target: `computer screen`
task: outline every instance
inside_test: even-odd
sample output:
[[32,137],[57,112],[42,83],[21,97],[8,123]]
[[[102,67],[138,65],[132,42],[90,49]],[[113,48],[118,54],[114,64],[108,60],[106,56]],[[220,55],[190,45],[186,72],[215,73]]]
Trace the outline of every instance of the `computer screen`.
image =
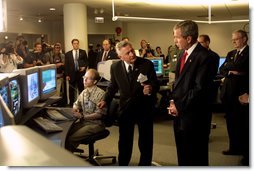
[[0,96],[0,127],[1,127],[9,125],[15,125],[15,122],[13,114],[11,112],[5,103],[1,95]]
[[218,74],[219,72],[219,68],[222,66],[226,59],[225,57],[220,57],[219,61]]
[[52,96],[56,93],[57,84],[56,71],[56,66],[55,64],[51,64],[49,65],[45,65],[37,67],[39,68],[39,84],[40,100],[45,100]]
[[150,59],[153,63],[154,64],[154,68],[157,76],[162,76],[163,74],[163,58],[162,57],[159,57]]
[[9,90],[9,79],[6,75],[2,74],[0,74],[0,94],[2,97],[7,106],[10,107],[10,103]]
[[32,68],[19,69],[12,71],[15,73],[19,73],[20,75],[21,94],[22,102],[22,107],[26,108],[30,108],[34,106],[33,105],[37,104],[38,101],[40,97],[39,94],[39,74],[38,67],[30,67]]
[[15,116],[20,112],[21,104],[20,106],[21,100],[21,94],[20,87],[19,74],[15,73],[1,73],[1,75],[4,75],[8,77],[9,81],[9,99],[10,103],[9,107],[11,111],[14,115]]

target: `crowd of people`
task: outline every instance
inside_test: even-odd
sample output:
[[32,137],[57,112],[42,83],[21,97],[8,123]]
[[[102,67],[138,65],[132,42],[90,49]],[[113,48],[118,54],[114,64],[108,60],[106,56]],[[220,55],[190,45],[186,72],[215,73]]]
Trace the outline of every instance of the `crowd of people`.
[[[168,105],[168,112],[174,119],[174,131],[178,162],[179,166],[209,166],[208,147],[211,121],[212,117],[212,100],[217,93],[214,82],[218,69],[219,61],[219,55],[209,48],[210,40],[209,35],[199,35],[198,26],[195,22],[190,20],[177,23],[173,29],[173,39],[175,44],[168,47],[167,55],[163,54],[159,45],[154,50],[146,40],[141,40],[138,59],[132,44],[126,36],[115,45],[110,39],[102,40],[102,48],[99,44],[93,51],[93,45],[89,45],[88,55],[85,50],[79,48],[79,40],[74,38],[71,42],[73,49],[64,54],[60,43],[56,43],[51,47],[39,42],[35,43],[33,52],[29,52],[26,40],[21,36],[17,37],[15,44],[11,42],[1,45],[0,64],[0,72],[11,72],[15,69],[48,64],[56,64],[57,70],[57,95],[65,97],[65,80],[69,81],[69,105],[73,107],[74,116],[79,119],[71,131],[67,143],[67,149],[73,152],[77,147],[83,138],[106,128],[102,122],[108,106],[117,92],[120,92],[119,122],[118,164],[124,166],[128,165],[131,159],[133,145],[134,125],[138,124],[140,158],[139,166],[151,166],[153,147],[153,114],[156,101],[156,95],[159,90],[159,85],[152,62],[146,58],[162,57],[165,63],[176,76]],[[220,73],[223,77],[221,83],[221,98],[226,110],[226,121],[229,139],[229,150],[222,151],[224,155],[243,155],[242,165],[249,165],[249,57],[248,34],[242,30],[232,32],[232,42],[235,49],[229,52],[224,63],[220,68]],[[99,80],[99,74],[96,69],[99,62],[114,59],[121,59],[111,66],[111,77],[110,84],[105,91],[95,85]]]

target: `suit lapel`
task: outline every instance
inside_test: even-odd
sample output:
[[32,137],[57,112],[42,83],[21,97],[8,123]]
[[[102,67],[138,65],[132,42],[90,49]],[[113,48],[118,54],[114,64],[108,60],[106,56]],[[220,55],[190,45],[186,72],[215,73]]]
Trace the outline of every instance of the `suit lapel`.
[[125,86],[126,85],[130,85],[130,82],[129,82],[127,73],[124,62],[122,60],[121,63],[121,70],[122,70],[121,74],[122,72],[121,76],[124,81]]
[[[235,63],[236,63],[243,58],[243,57],[247,50],[248,52],[249,49],[247,45],[242,52],[237,56]],[[238,51],[234,52],[237,53],[237,52]]]

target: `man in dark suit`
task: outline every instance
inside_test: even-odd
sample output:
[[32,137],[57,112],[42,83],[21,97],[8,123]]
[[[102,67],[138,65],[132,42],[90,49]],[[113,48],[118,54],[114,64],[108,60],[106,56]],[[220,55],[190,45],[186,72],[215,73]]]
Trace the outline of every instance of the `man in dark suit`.
[[120,94],[120,105],[119,128],[119,155],[118,157],[119,165],[124,166],[128,165],[131,159],[133,145],[134,127],[137,123],[139,134],[139,149],[141,153],[139,164],[141,166],[146,166],[151,165],[153,146],[153,111],[156,101],[156,94],[159,88],[159,86],[154,67],[152,62],[148,60],[136,57],[134,50],[131,43],[126,41],[121,41],[116,46],[117,53],[121,60],[111,65],[111,83],[107,89],[104,101],[100,102],[98,106],[103,107],[110,104],[116,92],[119,90]]
[[220,72],[224,77],[222,80],[221,97],[222,102],[225,106],[226,120],[229,139],[229,149],[223,152],[224,155],[239,155],[243,153],[245,147],[249,147],[248,142],[244,141],[244,140],[248,139],[248,128],[249,118],[249,113],[244,112],[245,110],[245,106],[241,105],[238,99],[239,96],[247,92],[245,87],[248,87],[249,83],[249,46],[247,45],[248,37],[247,33],[242,30],[237,30],[232,33],[232,42],[235,48],[235,49],[228,53],[225,61],[220,68]]
[[[216,74],[217,76],[218,71],[220,56],[215,52],[211,50],[209,46],[210,44],[210,37],[208,35],[204,34],[200,35],[199,34],[198,41],[199,43],[209,51],[211,59],[211,65],[210,71],[213,76],[214,79],[216,79]],[[211,94],[211,99],[213,103],[216,99],[218,91],[219,85],[219,83],[214,81],[210,88]],[[212,121],[212,105],[211,108],[211,119]]]
[[210,72],[211,58],[207,49],[202,46],[197,42],[198,34],[198,27],[196,23],[192,21],[182,21],[175,25],[173,30],[175,43],[180,49],[184,50],[184,55],[181,56],[177,63],[176,70],[176,75],[169,108],[168,107],[169,112],[174,118],[174,130],[178,160],[178,164],[181,166],[208,166],[208,143],[211,119],[210,105],[210,94],[209,88],[211,85],[213,80],[212,75]]
[[74,102],[75,92],[76,91],[82,92],[84,88],[83,82],[83,78],[82,78],[85,73],[88,66],[88,58],[85,50],[79,49],[79,41],[78,39],[74,39],[71,41],[73,48],[73,49],[69,51],[65,54],[65,72],[66,80],[69,81],[69,86],[70,84],[69,91],[69,95],[70,105],[72,106]]
[[103,48],[103,50],[99,52],[98,52],[97,56],[97,60],[96,64],[97,64],[102,61],[110,60],[115,59],[119,59],[117,53],[115,51],[111,50],[111,44],[110,40],[106,39],[105,39],[102,44]]

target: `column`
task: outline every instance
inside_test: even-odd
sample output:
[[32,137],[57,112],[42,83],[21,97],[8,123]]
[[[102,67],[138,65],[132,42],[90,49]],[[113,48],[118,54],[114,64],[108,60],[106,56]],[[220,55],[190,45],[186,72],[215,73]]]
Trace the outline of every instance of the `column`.
[[66,52],[72,49],[71,41],[73,38],[77,38],[80,42],[80,48],[86,50],[88,53],[88,43],[87,24],[87,8],[85,4],[81,3],[66,3],[68,4],[64,4],[63,10],[64,20],[64,34],[65,48],[65,52]]

